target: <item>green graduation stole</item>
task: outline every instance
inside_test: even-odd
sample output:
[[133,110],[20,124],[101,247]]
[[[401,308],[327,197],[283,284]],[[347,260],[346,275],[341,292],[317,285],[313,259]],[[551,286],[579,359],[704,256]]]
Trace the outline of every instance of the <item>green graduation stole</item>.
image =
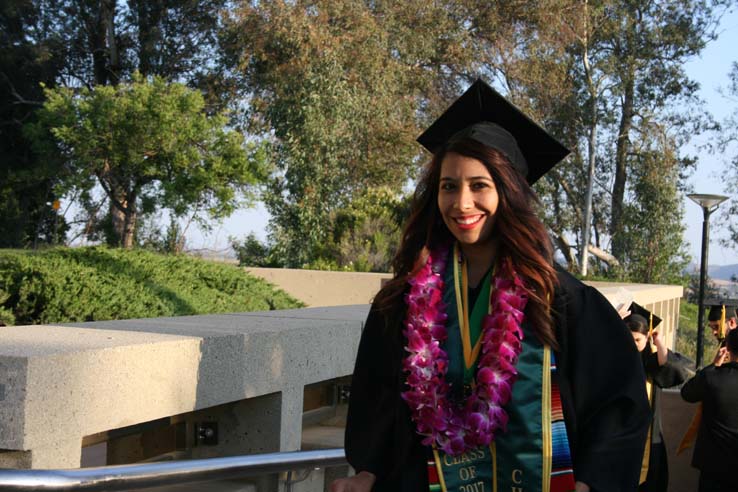
[[[540,491],[547,492],[570,491],[574,489],[574,482],[558,392],[552,373],[555,369],[550,348],[543,346],[524,324],[523,349],[517,362],[518,377],[513,387],[512,397],[506,408],[509,419],[506,432],[497,434],[489,448],[479,448],[454,457],[434,448],[433,460],[428,463],[429,486],[431,491],[455,492]],[[489,310],[491,273],[484,278],[484,283],[466,324],[461,318],[469,311],[459,300],[465,300],[466,281],[464,273],[460,277],[458,259],[450,258],[445,272],[443,300],[447,307],[447,339],[443,347],[450,359],[446,379],[451,385],[451,396],[457,399],[464,397],[473,381],[476,370],[477,350],[470,368],[466,363],[469,353],[478,342],[481,335],[482,320]],[[468,327],[467,335],[462,333],[460,326]],[[557,460],[554,451],[562,455]]]

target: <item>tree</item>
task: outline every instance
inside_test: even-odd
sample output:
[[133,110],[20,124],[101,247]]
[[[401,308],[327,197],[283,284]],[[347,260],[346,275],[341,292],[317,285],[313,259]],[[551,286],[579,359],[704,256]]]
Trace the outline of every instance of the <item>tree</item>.
[[[620,0],[582,1],[550,0],[536,14],[528,17],[530,28],[512,31],[508,45],[499,45],[490,63],[509,89],[513,100],[524,108],[532,108],[534,117],[571,147],[573,155],[536,186],[545,204],[546,223],[551,227],[555,242],[571,267],[577,263],[581,271],[586,250],[593,253],[608,266],[605,272],[611,275],[636,275],[647,270],[625,263],[642,261],[629,254],[632,227],[623,221],[625,202],[630,201],[646,210],[650,205],[636,202],[648,198],[637,190],[641,183],[627,176],[645,176],[652,172],[656,161],[663,163],[662,173],[678,182],[652,191],[659,194],[671,193],[688,172],[693,160],[680,155],[680,150],[689,137],[703,129],[708,119],[698,106],[695,83],[687,78],[683,69],[684,62],[698,53],[713,36],[723,2],[681,1],[675,2],[635,2]],[[652,129],[659,126],[670,139],[669,147],[658,147],[675,155],[662,159],[644,159],[640,149],[653,148]],[[587,219],[588,189],[592,190],[592,223]],[[673,220],[674,215],[659,215],[652,220]],[[573,250],[578,249],[579,262]],[[610,268],[617,263],[623,268]],[[680,251],[666,247],[665,251]],[[567,71],[562,79],[561,69]]]
[[203,213],[216,218],[228,216],[240,202],[239,194],[244,192],[247,199],[265,172],[259,157],[259,149],[252,145],[248,156],[240,133],[225,128],[227,118],[222,114],[207,116],[204,110],[205,103],[200,93],[177,83],[168,84],[158,76],[148,80],[136,75],[132,83],[83,89],[78,92],[66,88],[48,89],[45,94],[47,99],[39,115],[39,123],[27,126],[28,135],[36,142],[38,150],[50,156],[60,154],[64,172],[59,178],[60,188],[65,192],[88,192],[96,185],[101,186],[110,202],[124,217],[123,234],[118,237],[119,245],[132,248],[139,213],[151,213],[161,207],[168,208],[178,217],[192,212],[198,216]]
[[388,188],[369,188],[356,197],[346,208],[336,211],[334,215],[331,247],[336,250],[331,256],[337,259],[337,267],[356,271],[389,272],[395,253],[399,247],[401,232],[401,227],[409,213],[411,197],[399,195]]
[[[680,0],[672,2],[624,0],[616,2],[612,15],[617,27],[606,44],[611,51],[612,79],[616,83],[614,93],[617,98],[619,116],[615,153],[611,213],[609,232],[612,238],[612,254],[617,257],[625,255],[629,245],[625,239],[623,214],[634,133],[644,131],[641,122],[648,124],[653,119],[648,116],[662,112],[670,105],[678,104],[685,108],[696,99],[697,84],[686,76],[684,65],[689,58],[699,54],[709,40],[714,39],[718,16],[716,10],[727,3],[722,1]],[[686,119],[673,118],[672,122],[693,129]]]
[[[223,69],[219,40],[222,24],[220,19],[227,0],[8,0],[0,3],[0,151],[3,157],[0,161],[0,244],[19,246],[51,241],[49,224],[57,224],[57,231],[63,230],[63,218],[54,213],[50,206],[56,198],[55,178],[59,173],[48,160],[39,160],[20,128],[34,118],[34,112],[44,103],[41,83],[50,88],[57,86],[92,88],[101,85],[114,85],[121,81],[129,81],[136,70],[145,76],[156,75],[200,89],[206,97],[206,110],[212,115],[233,103],[239,95],[231,75]],[[76,201],[86,213],[80,218],[89,234],[99,235],[103,231],[91,229],[93,225],[108,224],[121,235],[124,219],[115,206],[84,196],[66,197]]]
[[462,22],[445,3],[431,4],[417,0],[406,2],[366,2],[358,0],[324,0],[291,2],[275,0],[245,3],[237,13],[237,21],[230,27],[231,45],[251,90],[251,131],[260,134],[273,143],[271,159],[277,170],[264,201],[272,217],[270,235],[276,254],[282,256],[288,266],[302,266],[322,256],[330,234],[331,213],[347,206],[354,195],[369,188],[386,186],[398,192],[415,172],[420,149],[414,140],[419,133],[418,117],[438,107],[440,96],[457,82],[453,77],[439,75],[446,69],[455,74],[473,63]]
[[631,174],[632,186],[632,198],[624,208],[624,237],[628,248],[622,258],[626,266],[628,277],[643,283],[681,283],[690,258],[687,248],[682,239],[685,227],[683,223],[684,211],[678,191],[680,170],[683,165],[678,158],[676,144],[661,125],[653,124],[645,128],[650,131],[641,137],[638,147],[633,149],[634,158],[638,161]]
[[38,158],[31,148],[31,143],[22,135],[22,126],[35,119],[34,112],[42,105],[43,95],[39,82],[53,84],[61,69],[61,60],[64,47],[58,38],[44,29],[42,16],[32,2],[21,0],[9,0],[0,4],[0,247],[20,248],[45,243],[53,243],[63,236],[67,224],[52,208],[52,203],[58,198],[53,189],[53,171],[47,162]]

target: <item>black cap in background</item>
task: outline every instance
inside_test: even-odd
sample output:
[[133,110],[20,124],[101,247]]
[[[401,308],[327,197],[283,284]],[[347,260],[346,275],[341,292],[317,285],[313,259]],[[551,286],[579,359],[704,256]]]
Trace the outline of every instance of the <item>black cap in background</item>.
[[648,328],[654,329],[661,323],[662,319],[658,316],[654,315],[649,311],[642,306],[636,303],[637,302],[632,302],[629,309],[632,314],[637,314],[644,317],[648,323],[652,315],[651,327]]

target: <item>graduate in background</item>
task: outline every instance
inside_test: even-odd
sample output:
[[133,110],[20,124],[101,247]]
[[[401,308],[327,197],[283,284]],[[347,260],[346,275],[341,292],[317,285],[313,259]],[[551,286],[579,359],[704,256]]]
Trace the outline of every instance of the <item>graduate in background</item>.
[[720,301],[709,301],[705,304],[710,305],[710,310],[708,314],[708,324],[719,345],[718,350],[713,360],[713,364],[720,365],[728,356],[725,346],[725,339],[728,331],[735,329],[738,325],[738,319],[734,300],[725,299]]
[[628,331],[616,311],[600,293],[553,265],[550,237],[534,210],[538,199],[530,186],[570,152],[481,80],[477,81],[417,140],[434,154],[417,186],[412,207],[393,266],[394,278],[377,294],[362,333],[352,381],[345,440],[346,456],[357,475],[332,483],[332,492],[404,491],[486,491],[617,492],[636,491],[650,416],[641,361]]
[[[706,301],[706,305],[710,307],[708,315],[708,325],[718,343],[718,348],[713,359],[713,366],[719,366],[728,360],[729,355],[725,340],[728,332],[735,329],[738,325],[737,320],[738,310],[735,306],[738,302],[736,299],[712,299]],[[700,427],[703,405],[699,404],[696,409],[693,417],[677,449],[677,456],[694,444]]]
[[657,328],[662,320],[634,301],[629,308],[630,315],[623,319],[630,330],[637,348],[641,354],[646,378],[646,388],[653,415],[645,450],[638,490],[642,492],[666,492],[668,488],[668,466],[667,455],[661,428],[661,389],[676,386],[683,383],[689,376],[688,367],[692,362],[667,348],[662,334]]
[[732,329],[726,335],[727,360],[719,366],[710,365],[698,371],[694,378],[690,379],[681,389],[681,397],[688,402],[701,402],[703,410],[691,465],[700,470],[699,492],[735,492],[738,488],[738,480],[735,469],[738,464],[738,330]]

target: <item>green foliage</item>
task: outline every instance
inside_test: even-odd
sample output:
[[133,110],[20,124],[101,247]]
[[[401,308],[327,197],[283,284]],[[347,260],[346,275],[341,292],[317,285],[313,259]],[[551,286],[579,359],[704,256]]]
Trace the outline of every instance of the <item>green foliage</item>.
[[230,239],[231,245],[234,250],[241,266],[265,267],[278,266],[273,264],[270,255],[271,249],[269,245],[261,242],[254,233],[250,233],[242,242],[232,236]]
[[667,284],[683,282],[683,272],[689,262],[690,258],[683,240],[683,208],[678,190],[678,182],[681,163],[676,157],[674,146],[667,138],[657,139],[649,145],[644,145],[645,135],[641,141],[642,147],[634,149],[633,168],[631,176],[632,202],[624,206],[624,219],[625,227],[621,238],[628,247],[622,256],[626,270],[625,274],[630,281]]
[[298,308],[300,303],[263,281],[246,274],[241,268],[180,255],[162,255],[144,250],[127,250],[94,247],[90,248],[56,248],[38,252],[7,250],[0,251],[0,320],[21,325],[169,316]]
[[[357,195],[349,205],[331,212],[326,230],[327,238],[322,242],[312,258],[299,266],[307,269],[340,271],[385,272],[390,271],[392,259],[399,246],[401,227],[409,211],[411,197],[399,195],[388,187],[368,188]],[[252,233],[240,241],[235,238],[229,238],[239,260],[240,266],[285,267],[289,266],[285,261],[278,244],[270,241],[262,242]]]
[[57,244],[63,238],[67,223],[51,209],[52,202],[58,197],[53,191],[53,177],[57,172],[52,163],[46,161],[31,150],[31,142],[22,135],[22,125],[35,119],[34,113],[44,98],[39,82],[53,84],[60,71],[60,60],[66,47],[47,29],[42,26],[39,9],[35,2],[24,0],[7,0],[0,3],[0,101],[0,247],[29,247],[42,244]]
[[270,185],[264,201],[272,217],[270,236],[276,254],[283,258],[287,266],[299,267],[325,255],[325,244],[330,241],[331,215],[348,205],[356,194],[369,187],[387,186],[398,192],[413,174],[419,149],[414,140],[418,133],[418,108],[427,105],[434,88],[433,83],[446,68],[470,65],[472,60],[463,22],[446,3],[432,4],[418,1],[374,3],[355,0],[319,0],[308,4],[272,0],[243,3],[230,29],[234,54],[253,91],[251,100],[252,130],[263,133],[273,140],[271,158],[278,171]]
[[333,255],[340,269],[370,272],[389,272],[394,255],[399,247],[401,228],[409,212],[410,197],[397,196],[390,188],[369,188],[350,203],[349,207],[336,211],[333,222]]
[[[685,74],[685,62],[698,54],[715,35],[718,18],[727,2],[720,0],[704,2],[691,0],[661,1],[606,0],[590,2],[563,1],[547,2],[532,30],[516,30],[501,63],[495,66],[516,100],[534,109],[540,120],[571,147],[573,155],[553,172],[537,187],[543,196],[547,223],[553,231],[556,244],[571,266],[580,261],[586,212],[586,190],[592,185],[593,200],[590,244],[615,257],[622,268],[612,268],[613,262],[604,255],[594,274],[625,275],[635,279],[669,277],[683,257],[682,236],[663,234],[664,228],[681,222],[675,214],[659,215],[652,201],[668,201],[680,187],[694,160],[681,155],[685,143],[710,122],[698,98],[698,85]],[[628,204],[650,213],[658,231],[652,244],[663,250],[662,258],[633,254],[635,236],[642,231],[629,226],[634,214]],[[643,193],[643,180],[633,178],[661,172],[669,181],[665,188],[651,187],[651,199]],[[592,181],[586,172],[590,161],[596,165]],[[655,158],[659,151],[668,154],[662,159]]]
[[[697,344],[698,308],[697,304],[684,301],[680,303],[680,313],[677,331],[676,350],[696,362]],[[718,348],[717,342],[712,334],[710,329],[706,326],[704,330],[704,334],[703,338],[704,342],[703,365],[711,363],[712,359]],[[705,323],[707,318],[705,315]]]
[[114,86],[98,86],[92,90],[83,89],[78,92],[66,88],[48,89],[45,93],[47,99],[39,114],[39,122],[27,126],[27,135],[35,141],[40,153],[60,158],[66,171],[59,176],[59,192],[86,194],[97,184],[102,187],[112,205],[111,211],[124,215],[115,229],[119,244],[131,248],[139,212],[153,213],[160,208],[167,208],[176,216],[204,213],[216,219],[228,216],[238,207],[253,198],[253,187],[264,178],[266,172],[256,145],[245,146],[243,136],[235,131],[226,129],[226,117],[222,114],[208,116],[204,110],[204,100],[200,93],[177,83],[169,84],[157,76],[149,80],[135,75],[133,83]]

